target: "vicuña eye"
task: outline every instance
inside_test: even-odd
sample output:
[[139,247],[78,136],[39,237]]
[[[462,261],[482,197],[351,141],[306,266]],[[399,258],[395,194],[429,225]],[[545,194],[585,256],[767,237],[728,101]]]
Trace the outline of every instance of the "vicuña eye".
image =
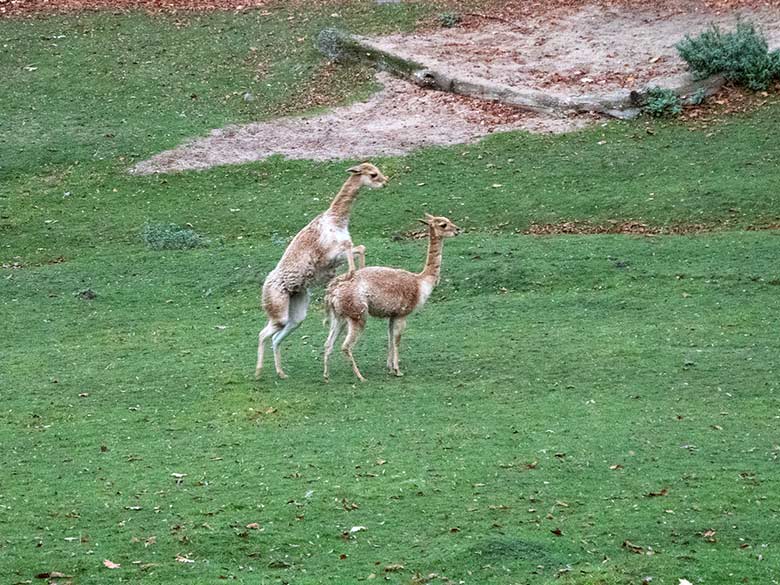
[[376,178],[377,177],[377,173],[372,173],[369,175],[373,178]]

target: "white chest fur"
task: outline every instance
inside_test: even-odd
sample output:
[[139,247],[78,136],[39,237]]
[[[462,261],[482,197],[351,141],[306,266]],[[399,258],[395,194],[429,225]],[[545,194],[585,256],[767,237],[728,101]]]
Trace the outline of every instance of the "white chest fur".
[[330,218],[326,216],[322,218],[320,225],[320,233],[319,242],[323,249],[327,250],[327,255],[331,257],[337,255],[344,250],[344,244],[352,241],[347,226],[337,224]]
[[426,279],[422,279],[419,283],[419,299],[418,306],[422,305],[426,302],[430,295],[432,291],[434,286],[433,282]]

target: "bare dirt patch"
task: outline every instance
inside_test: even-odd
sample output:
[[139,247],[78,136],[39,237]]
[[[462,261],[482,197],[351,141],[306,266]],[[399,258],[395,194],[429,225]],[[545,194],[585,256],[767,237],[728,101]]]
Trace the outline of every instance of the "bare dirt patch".
[[521,18],[510,9],[470,16],[463,26],[367,39],[378,49],[419,63],[448,77],[471,83],[541,91],[562,100],[626,90],[640,90],[649,85],[672,87],[683,86],[688,79],[687,66],[677,54],[675,44],[687,35],[697,35],[711,23],[730,30],[739,18],[757,23],[768,38],[770,46],[780,46],[780,8],[765,6],[745,7],[727,10],[712,8],[704,3],[647,3],[648,7],[625,7],[624,3],[601,3],[576,6],[565,5]]
[[536,236],[569,235],[587,235],[610,234],[637,235],[682,235],[699,233],[707,231],[712,231],[712,227],[708,227],[703,224],[691,224],[668,226],[652,226],[641,222],[628,220],[630,221],[614,221],[603,224],[595,224],[588,222],[575,221],[552,224],[533,224],[522,233]]
[[268,0],[116,0],[0,0],[0,16],[29,16],[38,14],[72,12],[87,10],[144,10],[148,12],[204,11],[213,10],[240,10],[263,7],[272,3]]
[[[700,12],[704,14],[735,11],[741,9],[755,9],[780,8],[780,0],[654,0],[650,2],[645,0],[469,0],[442,0],[439,5],[459,15],[462,19],[461,26],[469,28],[480,28],[486,20],[517,22],[527,18],[549,15],[559,15],[578,10],[585,6],[597,6],[607,9],[620,9],[647,10],[650,5],[660,13],[670,17],[678,14]],[[436,19],[430,19],[429,28],[440,28]]]
[[210,135],[165,152],[135,166],[132,171],[139,174],[160,173],[207,168],[218,165],[242,163],[261,160],[273,155],[280,155],[288,158],[319,160],[356,159],[378,155],[401,155],[424,146],[440,146],[470,142],[497,131],[528,129],[540,132],[559,132],[586,125],[591,116],[559,118],[539,115],[494,103],[441,92],[429,91],[385,74],[378,75],[384,87],[367,101],[334,109],[324,115],[282,118],[274,121],[237,126],[212,131]]
[[[499,11],[468,12],[463,26],[369,39],[381,49],[468,81],[538,91],[565,101],[573,96],[610,95],[653,85],[674,86],[688,76],[684,62],[677,56],[675,44],[687,34],[695,35],[712,22],[730,29],[739,17],[758,23],[772,46],[780,46],[780,7],[777,3],[742,0],[699,2],[660,2],[643,8],[633,1],[605,0],[592,3],[556,0],[544,11],[538,1],[504,3]],[[334,109],[322,115],[280,118],[272,121],[225,128],[139,163],[131,171],[138,174],[174,172],[261,160],[274,155],[295,159],[332,160],[401,155],[421,147],[440,146],[477,141],[490,133],[522,129],[533,132],[565,132],[580,129],[598,117],[562,110],[554,114],[527,112],[500,103],[425,89],[380,73],[383,89],[366,101]],[[315,91],[305,102],[325,103]]]
[[754,111],[768,104],[776,104],[780,102],[780,82],[776,82],[769,91],[754,92],[742,87],[727,84],[717,95],[706,101],[703,105],[693,108],[686,108],[680,117],[691,130],[708,130],[713,126],[724,121],[728,117],[735,114],[742,114]]
[[[630,220],[620,221],[615,220],[600,224],[596,224],[585,221],[573,221],[550,224],[532,224],[528,229],[520,232],[527,235],[542,236],[573,235],[591,235],[610,234],[651,236],[662,235],[689,235],[734,229],[734,225],[728,221],[717,224],[679,224],[663,226],[646,224],[642,222]],[[748,231],[763,231],[780,229],[780,225],[774,224],[766,224],[762,225],[752,225],[742,228]]]
[[[85,10],[142,10],[154,13],[172,13],[184,11],[241,11],[259,8],[292,7],[309,11],[316,6],[336,6],[348,4],[351,0],[0,0],[0,16],[26,16],[50,13],[73,12]],[[644,8],[647,4],[646,0],[489,0],[440,0],[436,3],[443,10],[453,10],[464,16],[464,26],[479,26],[484,19],[500,21],[520,18],[568,9],[575,9],[585,4],[594,3],[607,7],[618,6],[633,8]],[[705,8],[709,10],[732,10],[736,8],[778,6],[780,1],[776,0],[655,0],[653,4],[670,12],[692,9]],[[410,4],[420,0],[399,0]]]

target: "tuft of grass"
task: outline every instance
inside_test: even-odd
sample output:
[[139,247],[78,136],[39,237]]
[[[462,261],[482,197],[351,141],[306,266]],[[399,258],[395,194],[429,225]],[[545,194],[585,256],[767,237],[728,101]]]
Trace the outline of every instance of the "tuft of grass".
[[753,90],[766,90],[774,79],[780,78],[780,50],[769,51],[766,39],[762,32],[752,23],[739,20],[733,32],[723,32],[717,25],[713,25],[696,37],[687,36],[677,44],[678,53],[688,64],[696,77],[703,78],[716,74],[721,74],[728,80],[745,86]]
[[462,19],[458,13],[454,12],[443,12],[437,15],[437,19],[440,25],[445,28],[453,28],[457,26],[461,23]]
[[147,247],[154,250],[182,250],[208,246],[209,240],[196,233],[193,229],[180,227],[175,224],[156,222],[148,222],[143,225],[141,235],[143,240]]
[[334,28],[327,28],[322,30],[317,34],[316,41],[317,49],[331,61],[337,61],[342,60],[345,54],[344,44],[347,34],[344,32]]
[[700,88],[689,97],[689,104],[697,106],[704,104],[706,102],[707,98],[706,90],[704,88]]
[[657,87],[649,89],[642,111],[652,117],[674,117],[682,114],[682,102],[679,96],[673,90]]

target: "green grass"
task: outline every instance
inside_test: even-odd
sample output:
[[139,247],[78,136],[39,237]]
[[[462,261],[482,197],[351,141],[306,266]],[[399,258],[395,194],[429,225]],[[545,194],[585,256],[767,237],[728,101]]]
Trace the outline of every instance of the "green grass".
[[[334,356],[331,384],[321,383],[321,349],[325,336],[317,293],[311,316],[284,347],[289,380],[252,380],[257,333],[262,325],[258,285],[289,239],[342,183],[348,164],[273,161],[169,176],[134,177],[125,173],[132,162],[223,123],[244,121],[296,109],[296,74],[305,86],[321,66],[310,42],[320,23],[330,21],[333,8],[290,21],[286,12],[188,16],[179,28],[172,17],[100,14],[0,22],[1,41],[15,45],[2,65],[0,137],[4,150],[0,190],[0,260],[9,267],[0,271],[2,326],[0,382],[0,573],[12,584],[57,570],[80,584],[107,583],[348,583],[375,577],[403,584],[436,572],[432,583],[613,585],[637,583],[651,575],[654,584],[778,582],[778,389],[780,241],[776,231],[744,231],[745,227],[779,222],[780,152],[775,136],[780,103],[694,133],[679,123],[659,123],[651,136],[640,123],[616,123],[564,137],[497,135],[477,145],[432,150],[376,162],[393,178],[386,190],[363,193],[353,216],[353,238],[368,247],[369,263],[421,267],[425,242],[393,239],[425,211],[447,215],[468,231],[445,245],[444,278],[424,310],[410,319],[401,354],[404,379],[389,378],[384,370],[384,323],[371,321],[356,356],[369,382],[358,386],[341,356]],[[656,225],[705,224],[713,233],[683,237],[531,237],[518,234],[532,223],[634,219]],[[204,249],[152,251],[144,245],[142,230],[146,222],[189,224],[212,244]],[[426,7],[389,7],[365,25],[366,10],[359,5],[339,10],[342,27],[408,28]],[[268,58],[275,84],[250,86],[254,64],[236,58],[267,33],[275,31]],[[368,89],[367,84],[347,90],[340,73],[325,90],[342,102]],[[56,51],[42,37],[81,31],[73,45]],[[202,73],[195,101],[180,72]],[[247,88],[261,97],[252,102],[217,98]],[[120,52],[135,88],[118,87]],[[637,554],[622,545],[626,540],[655,554]],[[355,525],[368,528],[347,539],[341,535]],[[92,301],[77,296],[88,287],[97,293]],[[163,49],[171,60],[146,62]],[[282,48],[301,45],[300,53],[284,56]],[[122,565],[113,571],[102,566],[104,558]]]

